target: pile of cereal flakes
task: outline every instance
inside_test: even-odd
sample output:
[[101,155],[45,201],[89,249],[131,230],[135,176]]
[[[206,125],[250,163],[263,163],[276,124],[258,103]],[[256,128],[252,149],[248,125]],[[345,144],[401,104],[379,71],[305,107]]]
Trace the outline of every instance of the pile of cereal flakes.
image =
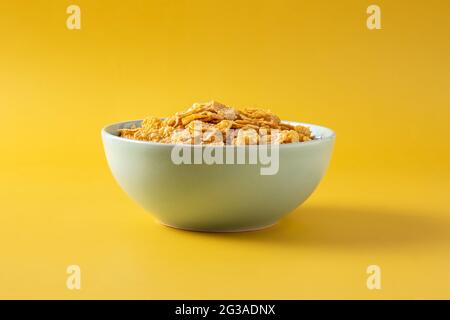
[[304,126],[294,126],[286,123],[282,123],[278,117],[268,110],[249,108],[239,110],[214,101],[204,103],[196,103],[186,111],[178,112],[174,115],[165,119],[150,117],[142,121],[141,127],[135,127],[119,130],[120,136],[129,139],[148,141],[170,144],[197,144],[218,145],[281,144],[310,141],[314,139],[310,129]]

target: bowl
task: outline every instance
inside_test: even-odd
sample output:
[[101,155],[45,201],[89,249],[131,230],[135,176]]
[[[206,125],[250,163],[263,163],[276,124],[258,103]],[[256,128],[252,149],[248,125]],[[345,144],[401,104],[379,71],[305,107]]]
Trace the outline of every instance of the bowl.
[[134,140],[118,137],[118,129],[140,126],[141,120],[111,124],[102,129],[102,137],[107,161],[114,177],[125,192],[164,225],[185,230],[213,232],[234,232],[256,230],[271,226],[306,200],[316,188],[324,174],[329,163],[335,138],[334,131],[318,125],[284,121],[291,124],[308,126],[317,139],[305,142],[279,145],[225,146],[179,145]]

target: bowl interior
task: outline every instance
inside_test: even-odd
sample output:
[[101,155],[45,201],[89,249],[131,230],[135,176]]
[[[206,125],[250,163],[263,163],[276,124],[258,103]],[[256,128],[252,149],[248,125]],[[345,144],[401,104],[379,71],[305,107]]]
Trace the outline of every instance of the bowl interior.
[[[311,143],[316,143],[321,140],[334,139],[335,135],[334,131],[328,128],[321,126],[313,124],[299,122],[289,121],[282,121],[286,123],[293,125],[301,125],[309,127],[316,139],[311,141],[294,144],[283,144],[279,147],[284,147],[294,145],[301,145]],[[129,121],[119,122],[107,126],[103,128],[102,132],[109,134],[118,138],[119,139],[124,139],[119,137],[118,133],[120,129],[129,128],[134,126],[138,127],[142,124],[142,120],[131,120]],[[163,144],[155,142],[126,139],[131,142],[153,144],[169,146],[173,146],[175,144]]]

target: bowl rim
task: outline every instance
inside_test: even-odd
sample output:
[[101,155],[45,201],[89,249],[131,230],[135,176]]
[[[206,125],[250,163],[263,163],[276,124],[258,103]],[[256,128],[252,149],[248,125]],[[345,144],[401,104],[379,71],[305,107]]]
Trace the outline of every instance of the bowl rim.
[[[131,123],[142,122],[143,119],[134,120],[122,121],[109,124],[103,127],[101,130],[102,138],[107,136],[115,140],[128,143],[132,143],[152,146],[167,147],[174,148],[172,147],[179,146],[196,148],[201,147],[217,148],[242,147],[246,147],[261,146],[260,144],[256,145],[214,145],[184,144],[162,143],[150,141],[135,140],[121,137],[113,134],[108,131],[111,127],[123,125]],[[308,123],[284,120],[281,120],[282,122],[294,125],[300,125],[319,128],[329,132],[328,135],[319,139],[302,142],[282,144],[276,145],[280,148],[287,148],[300,147],[315,144],[319,144],[325,141],[334,141],[336,136],[335,131],[329,128],[319,125]],[[266,146],[274,146],[274,144],[263,145]]]

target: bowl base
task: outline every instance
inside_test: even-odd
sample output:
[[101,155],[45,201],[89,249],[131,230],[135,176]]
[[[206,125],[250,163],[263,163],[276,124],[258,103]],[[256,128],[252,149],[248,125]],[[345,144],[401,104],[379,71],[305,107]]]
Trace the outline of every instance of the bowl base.
[[266,229],[271,227],[278,223],[277,222],[263,226],[245,228],[227,229],[218,229],[220,230],[212,229],[206,229],[186,228],[172,225],[164,223],[156,219],[157,223],[158,223],[164,226],[180,230],[187,231],[195,232],[216,233],[230,233],[247,232],[256,231]]

